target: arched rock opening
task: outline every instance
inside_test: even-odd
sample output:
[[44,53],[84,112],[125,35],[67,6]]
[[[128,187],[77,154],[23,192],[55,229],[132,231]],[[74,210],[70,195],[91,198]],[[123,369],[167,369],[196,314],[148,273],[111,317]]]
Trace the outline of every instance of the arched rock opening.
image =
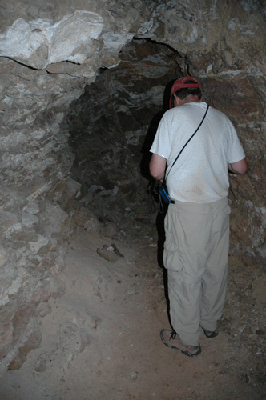
[[177,61],[178,53],[167,46],[143,39],[130,41],[120,52],[120,62],[118,66],[110,70],[106,69],[101,70],[95,82],[85,88],[84,94],[70,105],[70,112],[64,123],[70,135],[69,144],[72,148],[75,158],[71,171],[70,177],[81,184],[80,192],[78,199],[85,206],[95,211],[99,217],[118,211],[123,212],[126,207],[147,202],[147,184],[150,177],[148,168],[149,156],[149,147],[152,142],[159,121],[167,106],[163,104],[165,88],[174,78],[182,76],[182,71]]
[[[168,46],[144,39],[138,39],[132,41],[121,50],[119,66],[111,69],[102,69],[95,82],[85,88],[85,93],[70,105],[70,111],[64,122],[64,127],[70,134],[69,144],[76,158],[70,171],[70,177],[81,184],[78,200],[81,204],[96,212],[97,218],[112,220],[111,213],[122,212],[126,207],[147,202],[147,183],[151,178],[148,171],[149,149],[161,117],[168,106],[169,96],[167,85],[175,78],[196,69],[188,55],[181,57],[179,53]],[[263,112],[263,103],[257,93],[261,91],[260,79],[238,76],[229,80],[211,74],[199,78],[203,89],[204,98],[209,104],[224,112],[234,122],[246,152],[247,158],[251,160],[249,169],[250,173],[247,177],[230,176],[230,200],[233,210],[231,225],[231,249],[249,252],[264,257],[264,237],[263,232],[264,196],[262,170],[264,155],[260,148],[260,140],[254,140],[254,129],[262,132],[263,126],[261,119]],[[251,203],[248,196],[252,192],[255,203]]]

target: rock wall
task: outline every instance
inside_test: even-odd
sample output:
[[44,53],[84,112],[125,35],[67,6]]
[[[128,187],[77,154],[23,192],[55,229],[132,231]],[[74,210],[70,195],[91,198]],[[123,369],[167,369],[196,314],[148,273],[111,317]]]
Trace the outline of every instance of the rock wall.
[[[55,276],[64,265],[64,238],[71,233],[71,221],[65,202],[81,194],[89,205],[95,195],[109,195],[123,207],[131,198],[139,181],[144,185],[138,196],[143,195],[146,182],[138,169],[142,156],[138,154],[154,115],[160,111],[165,86],[174,74],[192,74],[200,79],[208,102],[226,113],[234,123],[244,146],[249,164],[249,174],[244,177],[231,177],[231,199],[233,211],[231,227],[233,247],[266,258],[264,235],[266,222],[265,193],[265,53],[264,49],[266,8],[263,1],[205,0],[158,1],[74,0],[59,1],[2,0],[0,12],[0,108],[2,124],[1,135],[1,188],[0,307],[0,345],[1,369],[19,368],[29,350],[39,345],[41,336],[38,320],[49,311],[45,304],[56,286],[61,294],[62,288]],[[92,175],[81,181],[82,186],[71,179],[87,170],[79,167],[85,158],[87,163],[92,162]],[[101,164],[101,174],[97,174],[98,164],[94,152],[104,143],[105,162]],[[136,51],[139,47],[132,42],[133,38],[141,40],[144,55],[140,56]],[[97,103],[84,109],[84,103],[96,94]],[[78,134],[87,145],[86,149],[80,150]],[[96,129],[106,122],[104,133]],[[81,111],[91,111],[85,118],[81,117]]]

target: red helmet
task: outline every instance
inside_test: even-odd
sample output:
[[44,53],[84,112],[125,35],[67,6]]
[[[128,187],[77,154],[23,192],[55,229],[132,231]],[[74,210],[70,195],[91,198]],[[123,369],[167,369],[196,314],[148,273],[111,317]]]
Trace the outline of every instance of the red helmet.
[[[180,78],[176,80],[171,88],[171,96],[177,91],[183,88],[187,88],[191,87],[193,88],[197,88],[201,90],[199,82],[194,78],[189,76],[185,76],[187,77]],[[171,108],[171,97],[170,100],[169,108]]]

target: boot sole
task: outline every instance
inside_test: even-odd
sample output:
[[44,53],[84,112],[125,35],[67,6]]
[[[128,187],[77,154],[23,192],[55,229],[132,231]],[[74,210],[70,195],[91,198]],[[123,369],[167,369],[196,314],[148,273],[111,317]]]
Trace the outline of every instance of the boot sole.
[[207,330],[202,329],[204,330],[203,331],[206,337],[209,338],[214,338],[218,336],[218,332],[217,331],[208,331],[210,332],[212,333],[210,334],[209,335]]
[[169,345],[165,340],[163,336],[163,331],[160,332],[160,337],[164,345],[172,349],[175,349],[181,351],[181,352],[189,357],[193,357],[199,355],[201,352],[201,348],[202,347],[198,346],[199,348],[197,352],[195,353],[190,353],[189,351],[180,349],[177,347]]

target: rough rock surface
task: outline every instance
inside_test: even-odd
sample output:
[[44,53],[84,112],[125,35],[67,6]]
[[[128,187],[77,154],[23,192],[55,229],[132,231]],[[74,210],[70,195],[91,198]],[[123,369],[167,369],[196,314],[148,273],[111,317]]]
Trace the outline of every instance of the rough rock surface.
[[[249,164],[249,174],[244,177],[231,177],[231,200],[233,212],[231,228],[232,248],[266,258],[265,237],[265,95],[265,25],[266,7],[264,2],[249,0],[234,1],[210,0],[153,1],[79,0],[55,1],[2,0],[0,12],[0,57],[1,168],[0,179],[1,183],[0,304],[0,340],[1,372],[9,366],[19,367],[24,360],[28,351],[40,342],[36,321],[39,304],[46,303],[50,295],[50,278],[64,268],[65,240],[72,232],[74,224],[96,232],[101,222],[116,222],[116,211],[144,200],[147,177],[139,168],[143,156],[140,152],[147,132],[151,129],[153,117],[164,108],[162,103],[165,86],[174,75],[191,73],[200,79],[208,102],[226,113],[234,123],[244,146]],[[87,212],[78,212],[83,205],[91,209]],[[39,368],[45,368],[40,360]],[[101,161],[97,156],[100,150]]]

